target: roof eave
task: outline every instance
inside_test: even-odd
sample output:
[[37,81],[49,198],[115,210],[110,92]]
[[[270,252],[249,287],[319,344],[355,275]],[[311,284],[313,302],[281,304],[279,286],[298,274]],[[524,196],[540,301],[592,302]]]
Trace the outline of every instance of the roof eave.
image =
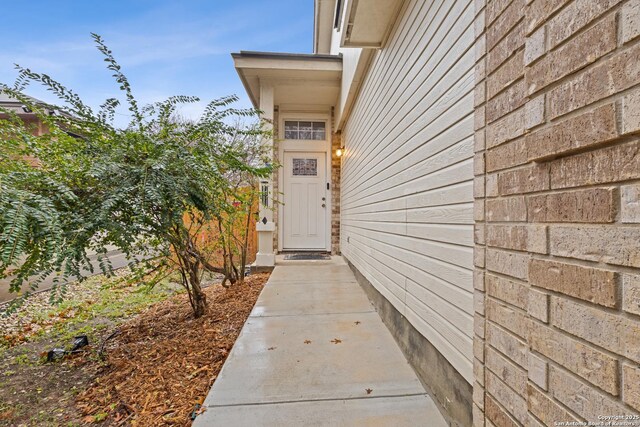
[[272,59],[304,60],[319,61],[331,61],[342,62],[342,55],[321,54],[313,53],[297,53],[275,52],[249,51],[241,51],[237,53],[231,53],[231,55],[234,59],[249,58]]
[[313,52],[316,53],[318,52],[318,43],[319,21],[319,15],[318,0],[314,0],[314,18],[313,45]]
[[271,52],[241,51],[241,52],[231,54],[234,61],[234,65],[245,89],[255,109],[259,109],[260,103],[259,89],[256,89],[256,83],[253,81],[258,73],[258,78],[261,79],[260,74],[264,73],[272,75],[269,78],[273,77],[273,72],[282,73],[288,73],[303,74],[320,72],[338,73],[338,76],[342,71],[342,55],[285,53]]

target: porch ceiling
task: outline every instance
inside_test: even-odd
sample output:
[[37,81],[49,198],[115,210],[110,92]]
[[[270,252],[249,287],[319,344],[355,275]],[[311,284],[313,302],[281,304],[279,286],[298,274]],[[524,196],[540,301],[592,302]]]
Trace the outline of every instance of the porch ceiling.
[[243,51],[232,55],[236,69],[253,104],[257,109],[260,104],[260,85],[267,83],[274,87],[274,105],[304,105],[312,107],[324,106],[329,107],[335,105],[339,96],[342,71],[342,56],[329,55],[252,52]]

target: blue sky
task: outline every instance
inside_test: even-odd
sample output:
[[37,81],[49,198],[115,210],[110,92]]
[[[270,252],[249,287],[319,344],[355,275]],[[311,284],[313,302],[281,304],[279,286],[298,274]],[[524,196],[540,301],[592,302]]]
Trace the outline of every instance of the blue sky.
[[[239,106],[248,107],[250,103],[234,69],[230,53],[242,50],[312,52],[313,0],[57,0],[30,0],[3,4],[3,23],[0,27],[0,82],[12,84],[16,76],[14,63],[51,76],[76,92],[92,107],[98,107],[106,98],[120,94],[90,36],[91,31],[100,34],[114,53],[133,86],[135,94],[143,103],[162,100],[171,95],[196,95],[204,101],[235,93],[241,97]],[[50,102],[55,100],[38,86],[30,86],[25,93]],[[183,109],[182,114],[196,118],[204,103]],[[126,109],[121,109],[118,123],[127,122]]]

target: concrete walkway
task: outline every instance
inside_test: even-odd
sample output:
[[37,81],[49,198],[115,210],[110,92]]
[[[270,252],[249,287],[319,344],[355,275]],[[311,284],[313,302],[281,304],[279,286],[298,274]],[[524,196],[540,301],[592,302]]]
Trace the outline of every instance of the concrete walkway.
[[335,257],[330,261],[280,261],[259,298],[218,378],[205,401],[206,411],[196,419],[194,426],[434,426],[447,425],[356,280],[353,274],[341,258]]

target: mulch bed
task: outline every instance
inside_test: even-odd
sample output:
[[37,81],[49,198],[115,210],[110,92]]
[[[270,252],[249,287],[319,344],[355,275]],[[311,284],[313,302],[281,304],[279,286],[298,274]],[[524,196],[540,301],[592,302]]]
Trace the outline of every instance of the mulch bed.
[[156,304],[135,318],[119,327],[116,335],[105,344],[105,365],[98,373],[92,385],[77,396],[77,406],[83,414],[85,422],[102,422],[101,425],[162,426],[189,426],[192,421],[191,416],[197,405],[202,403],[220,370],[268,277],[268,273],[248,276],[245,282],[225,289],[218,285],[205,289],[209,306],[208,314],[194,320],[186,295],[180,295]]

